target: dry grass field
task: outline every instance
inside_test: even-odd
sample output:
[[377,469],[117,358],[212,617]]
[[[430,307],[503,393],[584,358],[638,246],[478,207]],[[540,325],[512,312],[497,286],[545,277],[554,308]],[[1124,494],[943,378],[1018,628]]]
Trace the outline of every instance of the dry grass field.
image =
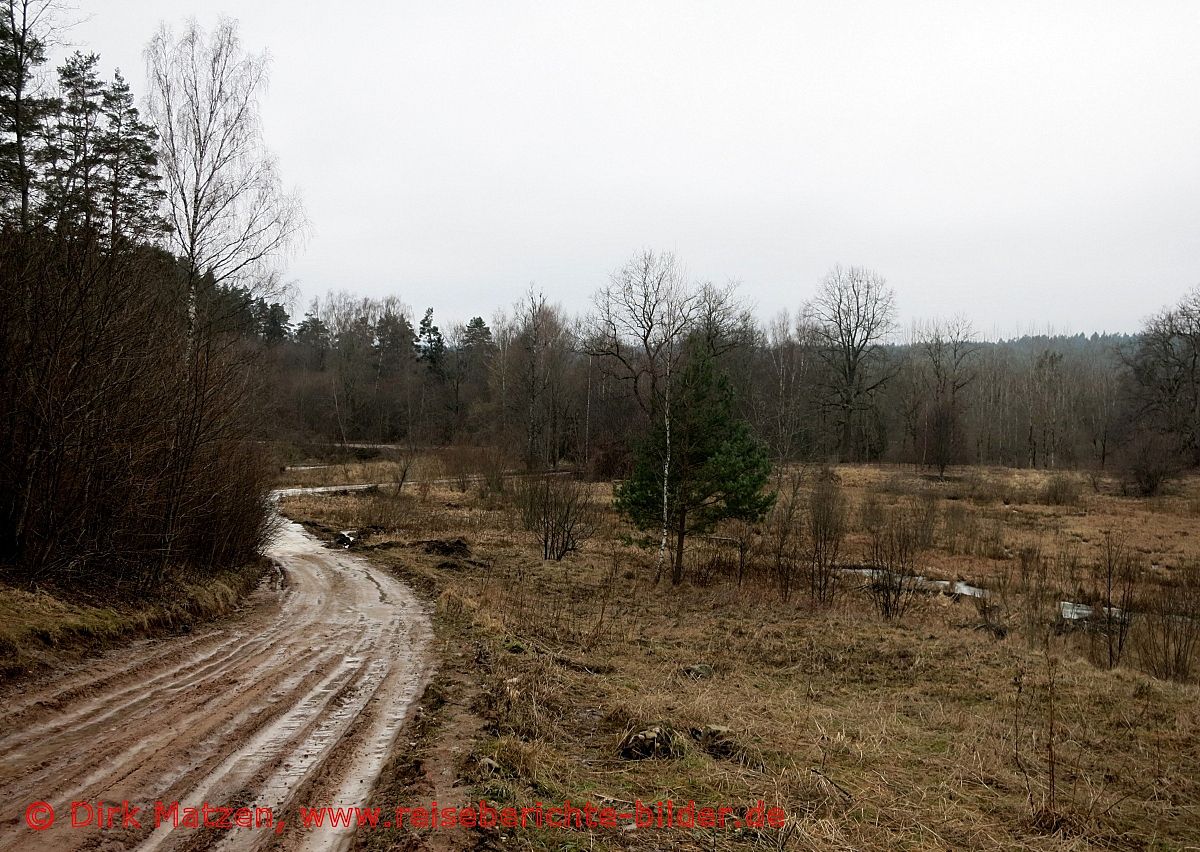
[[[656,552],[639,548],[611,510],[611,488],[591,486],[599,513],[593,537],[561,562],[546,561],[512,505],[511,482],[442,483],[362,493],[288,498],[283,511],[325,534],[352,527],[369,531],[355,546],[429,595],[436,612],[441,668],[374,794],[380,806],[486,799],[499,805],[590,801],[626,810],[637,800],[743,807],[761,800],[787,811],[784,828],[597,829],[501,829],[448,832],[376,831],[358,837],[365,848],[644,849],[1184,849],[1200,847],[1200,665],[1174,679],[1153,677],[1156,646],[1146,624],[1136,618],[1119,665],[1107,667],[1105,633],[1057,618],[1059,601],[1095,602],[1095,580],[1109,534],[1139,566],[1138,594],[1192,594],[1189,568],[1200,556],[1195,529],[1200,483],[1186,480],[1152,501],[1125,498],[1115,482],[1018,470],[957,470],[940,482],[906,468],[844,467],[835,471],[847,506],[843,564],[869,563],[871,531],[891,507],[904,506],[926,530],[915,568],[928,578],[967,581],[993,589],[986,607],[970,597],[922,593],[901,619],[878,616],[861,575],[842,572],[832,604],[815,606],[804,585],[782,602],[762,541],[751,536],[741,582],[727,543],[696,539],[688,555],[689,580],[677,587],[656,579]],[[806,471],[805,493],[818,474]]]

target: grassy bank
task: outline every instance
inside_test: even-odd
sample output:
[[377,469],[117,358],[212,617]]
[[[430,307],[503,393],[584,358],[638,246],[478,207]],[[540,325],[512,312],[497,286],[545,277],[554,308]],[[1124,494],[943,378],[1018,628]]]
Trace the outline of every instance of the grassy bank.
[[[563,563],[542,562],[503,494],[439,487],[408,495],[376,493],[294,498],[284,510],[328,529],[374,526],[360,552],[406,578],[436,601],[441,671],[382,778],[374,803],[386,808],[429,801],[460,804],[483,798],[501,807],[588,801],[626,811],[638,800],[741,806],[761,800],[788,813],[786,827],[676,830],[601,828],[579,832],[533,828],[447,832],[380,830],[359,836],[364,848],[837,849],[1176,849],[1200,845],[1200,691],[1195,684],[1156,679],[1139,668],[1135,651],[1111,671],[1092,662],[1089,637],[1075,631],[1029,630],[1015,590],[1010,628],[999,639],[970,599],[925,595],[900,622],[877,617],[861,586],[847,581],[833,606],[814,606],[804,594],[782,603],[768,575],[749,569],[740,585],[724,563],[697,549],[692,580],[677,588],[655,581],[654,555],[625,544],[625,529],[607,513],[596,536]],[[921,566],[929,576],[988,580],[1034,545],[1075,556],[1036,562],[1055,598],[1074,578],[1059,563],[1089,564],[1101,528],[1128,527],[1133,548],[1168,581],[1172,567],[1198,554],[1189,531],[1195,503],[1186,491],[1151,504],[1092,489],[1051,500],[1043,475],[992,471],[980,480],[931,483],[911,473],[862,468],[840,470],[854,519],[843,550],[846,560],[861,559],[873,502],[936,504],[935,534]],[[606,506],[609,488],[597,485],[595,498]]]
[[78,593],[40,590],[34,592],[0,583],[0,680],[10,679],[81,659],[136,638],[162,636],[228,614],[242,605],[271,565],[265,559],[203,579],[177,578],[164,584],[162,593],[148,599],[117,604],[90,602]]

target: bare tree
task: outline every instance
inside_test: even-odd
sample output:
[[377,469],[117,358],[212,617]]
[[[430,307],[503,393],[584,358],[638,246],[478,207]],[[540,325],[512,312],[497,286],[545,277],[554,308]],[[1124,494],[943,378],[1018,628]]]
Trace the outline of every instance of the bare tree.
[[525,420],[523,445],[526,464],[531,470],[543,465],[557,467],[563,453],[563,438],[567,419],[564,407],[566,393],[565,374],[574,345],[568,323],[559,307],[548,303],[543,293],[530,288],[523,299],[514,306],[515,338],[516,349],[512,363],[514,374],[509,386],[513,397],[505,402],[520,406]]
[[1133,415],[1138,431],[1163,437],[1155,443],[1174,447],[1179,457],[1193,464],[1200,462],[1200,287],[1197,287],[1172,308],[1152,317],[1143,328],[1135,348],[1125,359],[1132,373],[1131,392]]
[[1123,535],[1112,531],[1105,531],[1101,547],[1100,559],[1093,565],[1093,580],[1096,588],[1101,610],[1098,617],[1105,645],[1105,661],[1109,669],[1119,665],[1126,647],[1132,620],[1132,607],[1140,573],[1135,557],[1126,546]]
[[1104,359],[1090,360],[1080,366],[1079,385],[1075,405],[1084,436],[1092,450],[1093,459],[1101,470],[1105,470],[1117,442],[1122,408],[1121,383],[1123,366],[1110,350]]
[[197,288],[202,277],[264,289],[278,280],[274,264],[290,249],[307,224],[299,197],[283,190],[274,157],[264,144],[257,100],[267,84],[266,56],[249,54],[243,49],[235,20],[222,17],[212,32],[206,32],[193,18],[178,36],[164,23],[144,51],[149,75],[148,116],[159,136],[159,158],[173,247],[184,260],[189,276],[188,308],[189,326],[195,327]]
[[976,377],[973,358],[979,347],[971,341],[974,336],[970,321],[960,317],[948,321],[931,323],[919,331],[917,347],[925,370],[924,382],[925,402],[922,427],[922,462],[937,467],[940,478],[944,478],[946,469],[957,457],[961,440],[961,393]]
[[805,316],[812,323],[819,346],[818,350],[828,369],[828,387],[831,405],[838,411],[840,422],[839,453],[841,459],[848,460],[854,456],[853,433],[855,418],[868,408],[871,395],[891,377],[890,372],[883,368],[883,343],[894,327],[894,294],[882,277],[872,270],[858,266],[846,268],[837,266],[826,276],[815,298],[806,306]]
[[794,322],[785,310],[774,317],[768,324],[760,344],[761,354],[756,373],[761,389],[756,402],[756,419],[760,433],[764,435],[776,459],[781,462],[794,458],[799,450],[808,448],[810,434],[815,427],[811,403],[813,397],[811,385],[816,361],[811,326],[801,317]]

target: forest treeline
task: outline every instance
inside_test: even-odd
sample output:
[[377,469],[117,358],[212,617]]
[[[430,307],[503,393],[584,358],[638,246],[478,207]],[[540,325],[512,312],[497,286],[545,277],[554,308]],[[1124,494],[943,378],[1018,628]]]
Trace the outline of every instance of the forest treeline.
[[238,293],[270,290],[274,257],[301,225],[296,204],[280,191],[259,133],[255,101],[263,64],[241,49],[234,24],[225,20],[209,34],[193,24],[177,35],[164,27],[146,50],[152,84],[144,115],[121,73],[102,80],[97,54],[75,51],[55,68],[48,67],[48,46],[61,40],[61,8],[48,0],[5,0],[0,5],[0,278],[7,303],[0,318],[0,563],[9,579],[27,583],[89,584],[96,593],[144,594],[178,571],[212,571],[247,561],[262,547],[272,524],[268,499],[271,471],[260,443],[259,344],[234,324]]
[[[1200,385],[1200,302],[1194,294],[1151,318],[1139,335],[1030,336],[997,342],[980,340],[964,318],[924,322],[904,331],[897,326],[894,294],[880,275],[863,268],[834,269],[798,311],[761,322],[739,303],[736,290],[683,281],[675,258],[647,250],[632,257],[582,315],[572,315],[533,289],[509,308],[441,330],[431,308],[417,315],[398,298],[370,299],[337,292],[315,301],[295,325],[285,320],[282,309],[245,301],[243,322],[269,350],[272,404],[287,438],[330,441],[497,446],[528,467],[579,466],[597,476],[619,477],[629,473],[632,447],[647,422],[646,387],[666,380],[666,349],[701,336],[736,390],[739,410],[776,461],[887,461],[915,463],[939,472],[956,463],[1101,470],[1129,473],[1131,487],[1152,493],[1165,477],[1197,462],[1195,403]],[[666,319],[674,310],[683,327],[670,343]]]

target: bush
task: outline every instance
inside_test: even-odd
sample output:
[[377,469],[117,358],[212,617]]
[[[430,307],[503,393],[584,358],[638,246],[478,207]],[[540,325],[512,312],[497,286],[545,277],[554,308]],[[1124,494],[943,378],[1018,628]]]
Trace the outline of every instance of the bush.
[[794,472],[781,482],[776,501],[766,519],[765,536],[773,573],[781,600],[786,603],[790,598],[798,570],[803,561],[802,554],[805,530],[801,487],[803,479],[800,473]]
[[579,548],[594,532],[597,513],[586,484],[564,476],[550,475],[518,479],[514,490],[516,503],[524,529],[532,534],[542,549],[543,558],[558,561]]
[[885,515],[883,505],[878,494],[873,491],[867,491],[862,499],[859,510],[860,531],[869,532],[879,526],[883,522]]
[[823,476],[814,487],[809,499],[810,581],[810,591],[813,601],[824,604],[831,603],[836,591],[836,570],[842,542],[845,534],[847,502],[837,479]]
[[916,573],[916,559],[921,547],[921,519],[901,509],[893,509],[881,526],[872,531],[871,544],[871,557],[874,573],[868,587],[868,593],[879,614],[888,619],[900,619],[908,610],[918,594],[918,579]]
[[1123,453],[1123,488],[1146,498],[1157,495],[1165,484],[1180,474],[1181,466],[1178,450],[1167,437],[1153,432],[1146,432],[1135,437]]
[[1195,667],[1196,654],[1200,644],[1200,565],[1192,564],[1185,566],[1174,584],[1160,586],[1152,593],[1145,595],[1137,616],[1137,644],[1139,659],[1143,668],[1158,678],[1182,681],[1189,680]]
[[267,445],[257,442],[260,397],[255,347],[229,328],[221,301],[228,293],[208,284],[196,290],[192,322],[180,309],[188,289],[173,259],[156,249],[132,246],[109,251],[89,236],[70,239],[0,233],[0,289],[14,298],[0,320],[0,538],[0,558],[21,581],[107,588],[115,599],[159,588],[168,570],[180,567],[208,573],[250,561],[272,533],[272,512],[267,496],[272,474]]
[[1040,503],[1051,506],[1074,506],[1079,504],[1081,497],[1082,489],[1079,480],[1075,477],[1065,473],[1056,473],[1049,477],[1040,494]]
[[940,501],[939,497],[935,491],[926,489],[920,492],[918,503],[919,512],[915,520],[919,546],[923,549],[934,547],[938,522]]
[[977,546],[979,534],[978,522],[974,514],[968,511],[964,505],[958,502],[952,502],[947,506],[944,517],[944,537],[943,544],[948,553],[956,555],[970,555],[974,553]]

